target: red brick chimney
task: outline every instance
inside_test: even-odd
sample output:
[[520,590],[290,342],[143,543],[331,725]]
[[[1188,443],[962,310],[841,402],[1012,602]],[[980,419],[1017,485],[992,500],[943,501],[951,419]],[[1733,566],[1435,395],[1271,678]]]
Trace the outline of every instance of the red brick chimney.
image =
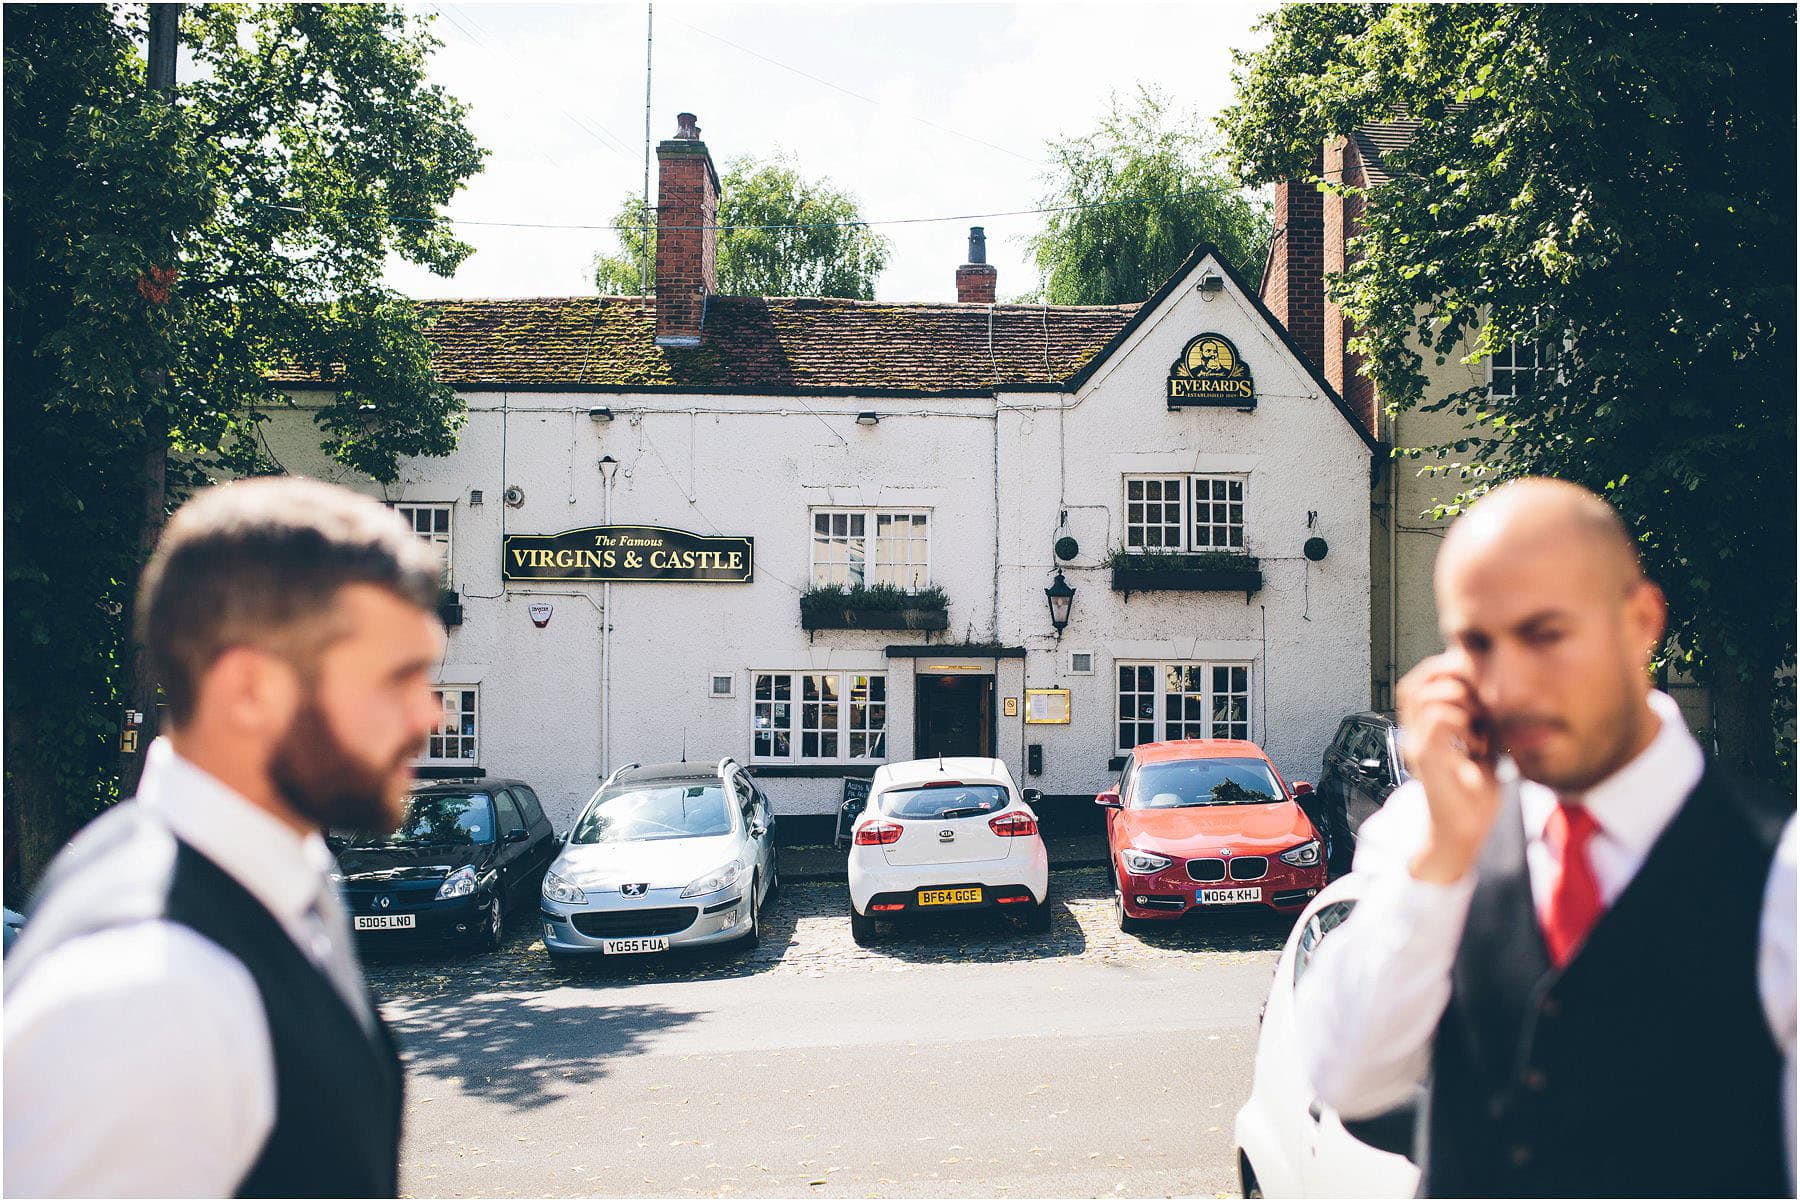
[[997,270],[986,262],[984,227],[971,227],[968,240],[968,261],[956,270],[957,302],[965,304],[995,304]]
[[716,292],[716,224],[720,185],[716,170],[692,113],[680,113],[675,137],[658,144],[659,173],[655,275],[656,345],[667,347],[694,347],[700,344],[708,297]]
[[[1273,217],[1274,235],[1263,291],[1263,300],[1315,368],[1324,370],[1324,319],[1324,196],[1308,178],[1297,182],[1279,181],[1276,186]],[[1313,177],[1323,173],[1322,153],[1310,167]]]

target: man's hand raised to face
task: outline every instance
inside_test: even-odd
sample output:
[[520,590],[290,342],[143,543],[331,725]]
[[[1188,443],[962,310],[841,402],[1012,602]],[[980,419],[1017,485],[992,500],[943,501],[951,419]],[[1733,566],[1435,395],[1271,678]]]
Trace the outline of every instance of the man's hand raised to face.
[[1430,831],[1425,845],[1411,863],[1411,873],[1417,880],[1446,885],[1462,879],[1472,868],[1497,816],[1502,793],[1496,773],[1493,738],[1462,655],[1453,651],[1424,660],[1402,679],[1397,692],[1403,752],[1408,768],[1423,784],[1430,813]]

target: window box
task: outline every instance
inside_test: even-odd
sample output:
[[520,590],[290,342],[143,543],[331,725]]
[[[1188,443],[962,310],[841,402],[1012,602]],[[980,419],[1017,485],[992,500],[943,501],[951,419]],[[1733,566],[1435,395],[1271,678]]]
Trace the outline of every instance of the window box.
[[442,589],[437,609],[441,621],[447,627],[461,626],[463,619],[463,612],[458,591],[451,589]]
[[1262,588],[1263,580],[1259,562],[1254,556],[1233,552],[1211,552],[1187,553],[1115,551],[1109,559],[1113,589],[1128,596],[1133,591],[1193,591],[1244,592],[1247,598]]
[[801,595],[801,627],[808,631],[827,629],[899,630],[943,631],[948,627],[947,597],[941,589],[931,588],[915,592],[882,585],[848,588],[833,586],[816,587]]

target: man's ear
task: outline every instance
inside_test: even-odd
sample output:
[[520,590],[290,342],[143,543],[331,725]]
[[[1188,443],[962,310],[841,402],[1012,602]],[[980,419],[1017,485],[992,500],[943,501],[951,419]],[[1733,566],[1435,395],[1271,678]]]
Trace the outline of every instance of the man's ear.
[[272,736],[288,729],[299,705],[302,690],[298,672],[284,659],[254,647],[240,646],[227,649],[202,676],[196,717],[208,718],[225,728],[244,736]]
[[1645,659],[1652,657],[1661,646],[1667,626],[1667,601],[1660,587],[1646,580],[1638,582],[1626,600],[1625,610],[1634,646],[1646,652]]

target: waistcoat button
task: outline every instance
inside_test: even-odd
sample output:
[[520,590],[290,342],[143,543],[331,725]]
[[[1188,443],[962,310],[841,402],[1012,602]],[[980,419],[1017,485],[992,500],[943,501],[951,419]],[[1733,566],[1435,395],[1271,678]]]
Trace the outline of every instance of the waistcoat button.
[[1523,1168],[1529,1165],[1532,1159],[1532,1151],[1527,1145],[1515,1145],[1510,1151],[1510,1159],[1515,1167]]
[[1525,1087],[1533,1092],[1541,1092],[1546,1088],[1547,1078],[1544,1072],[1535,1068],[1531,1068],[1524,1071],[1520,1079]]
[[1556,1019],[1561,1013],[1561,1003],[1553,996],[1547,996],[1540,1001],[1539,1012],[1542,1017],[1550,1019]]

